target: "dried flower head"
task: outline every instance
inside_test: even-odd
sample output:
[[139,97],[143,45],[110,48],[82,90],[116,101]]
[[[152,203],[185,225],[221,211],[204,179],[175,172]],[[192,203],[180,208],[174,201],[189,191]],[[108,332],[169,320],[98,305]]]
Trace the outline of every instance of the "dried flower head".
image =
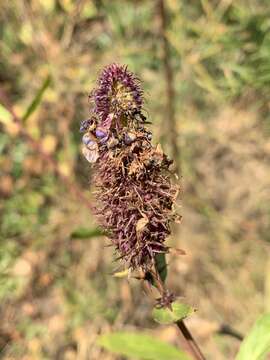
[[151,144],[152,134],[145,126],[145,117],[141,114],[142,106],[142,92],[139,80],[123,66],[112,64],[104,69],[91,96],[93,103],[92,113],[94,114],[91,119],[83,122],[80,129],[83,133],[84,153],[88,161],[94,162],[94,179],[96,202],[96,213],[100,223],[104,228],[120,256],[133,269],[138,268],[149,269],[153,264],[156,254],[169,252],[165,240],[170,233],[170,224],[178,217],[174,211],[174,205],[178,190],[177,186],[172,183],[169,167],[172,163],[164,153],[159,145],[155,147]]

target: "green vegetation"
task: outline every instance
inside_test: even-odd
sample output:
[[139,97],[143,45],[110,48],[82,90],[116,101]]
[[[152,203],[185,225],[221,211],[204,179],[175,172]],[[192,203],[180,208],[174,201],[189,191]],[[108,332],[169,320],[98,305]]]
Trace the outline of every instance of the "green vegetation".
[[[89,209],[93,205],[90,192],[91,168],[81,155],[80,121],[88,117],[88,95],[98,71],[111,61],[125,64],[144,81],[146,105],[156,142],[160,142],[166,152],[173,154],[172,144],[168,134],[167,94],[161,40],[163,36],[156,1],[106,0],[81,1],[69,0],[47,0],[13,1],[3,0],[0,5],[0,313],[0,355],[6,359],[120,359],[98,345],[98,335],[120,330],[137,334],[147,330],[148,336],[160,337],[175,354],[181,346],[178,335],[170,325],[156,325],[151,317],[151,305],[135,279],[112,277],[113,273],[120,272],[111,247],[96,224]],[[221,327],[225,323],[245,335],[259,316],[270,311],[270,268],[269,249],[270,235],[269,170],[270,148],[269,90],[270,80],[270,5],[268,0],[202,1],[166,1],[168,26],[165,34],[169,44],[168,56],[172,66],[175,95],[175,140],[179,148],[183,194],[179,200],[182,222],[169,240],[170,247],[185,249],[186,255],[170,254],[167,280],[171,289],[199,311],[186,320],[207,359],[234,359],[241,342],[222,334]],[[269,334],[269,316],[257,323],[241,347],[237,359],[248,359],[246,354],[254,350],[251,360],[260,359],[269,347],[269,336],[262,336],[263,343],[254,346],[260,333]]]

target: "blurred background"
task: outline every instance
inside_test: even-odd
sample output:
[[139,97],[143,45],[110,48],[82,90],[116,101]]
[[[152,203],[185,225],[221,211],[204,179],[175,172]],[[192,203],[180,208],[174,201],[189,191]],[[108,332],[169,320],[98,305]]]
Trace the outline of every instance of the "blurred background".
[[178,207],[183,219],[168,241],[170,245],[184,249],[188,255],[169,258],[169,287],[199,310],[187,322],[208,359],[233,359],[240,343],[236,338],[222,334],[225,324],[245,335],[259,314],[270,309],[270,174],[269,170],[270,156],[270,4],[268,0],[112,0],[1,0],[0,7],[0,224],[0,357],[6,359],[77,359],[81,360],[120,359],[97,347],[97,335],[116,330],[145,330],[175,345],[180,345],[177,330],[170,326],[157,326],[151,318],[151,304],[143,294],[139,281],[115,278],[112,273],[119,270],[112,249],[97,227],[91,213],[91,166],[80,154],[79,122],[89,116],[88,96],[102,67],[112,62],[125,64],[142,79],[145,92],[145,108],[151,121],[154,138],[175,161],[183,185]]

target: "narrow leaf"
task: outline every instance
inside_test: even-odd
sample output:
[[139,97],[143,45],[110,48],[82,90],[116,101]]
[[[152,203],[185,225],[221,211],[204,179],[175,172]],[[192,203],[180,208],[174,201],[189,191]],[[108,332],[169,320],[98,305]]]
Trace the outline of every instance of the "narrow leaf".
[[236,357],[236,360],[250,360],[248,359],[257,360],[264,360],[270,352],[270,313],[264,315],[258,319],[248,335],[243,341],[240,347],[240,349]]
[[92,228],[78,227],[78,228],[74,230],[71,234],[71,238],[76,239],[76,238],[81,239],[91,238],[99,236],[102,236],[103,234],[102,230],[99,228]]
[[189,356],[182,351],[173,346],[163,342],[157,339],[145,334],[139,334],[127,332],[116,332],[118,333],[109,334],[101,336],[98,341],[99,345],[112,352],[120,355],[129,357],[130,359],[147,360],[191,360]]
[[161,324],[171,324],[176,322],[185,318],[194,312],[194,309],[188,305],[180,302],[176,301],[171,304],[172,308],[172,311],[168,308],[154,308],[152,314],[153,317],[155,321]]
[[164,253],[160,253],[155,255],[155,262],[156,268],[162,281],[165,282],[167,275],[167,268],[166,257]]
[[114,273],[113,276],[119,278],[127,277],[129,274],[129,269],[125,269],[125,270],[118,272]]
[[40,104],[42,100],[42,98],[46,90],[49,86],[51,82],[51,77],[48,75],[44,81],[41,87],[37,92],[34,98],[31,103],[22,117],[23,124],[30,116],[31,116]]

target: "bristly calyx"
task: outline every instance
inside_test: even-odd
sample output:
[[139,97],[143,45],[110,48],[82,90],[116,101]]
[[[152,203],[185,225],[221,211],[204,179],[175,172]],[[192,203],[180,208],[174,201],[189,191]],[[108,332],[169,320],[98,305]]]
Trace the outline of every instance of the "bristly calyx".
[[96,88],[90,93],[91,115],[89,119],[82,122],[80,129],[83,134],[83,152],[88,161],[93,163],[96,206],[96,214],[99,221],[114,245],[119,255],[132,270],[140,268],[146,271],[153,266],[156,254],[168,252],[169,248],[164,242],[171,232],[171,223],[179,218],[175,211],[174,206],[178,191],[178,186],[173,183],[170,168],[172,162],[163,152],[160,146],[152,146],[152,134],[146,127],[147,117],[142,113],[143,99],[143,93],[139,79],[128,70],[126,66],[113,64],[105,67],[98,80]]

